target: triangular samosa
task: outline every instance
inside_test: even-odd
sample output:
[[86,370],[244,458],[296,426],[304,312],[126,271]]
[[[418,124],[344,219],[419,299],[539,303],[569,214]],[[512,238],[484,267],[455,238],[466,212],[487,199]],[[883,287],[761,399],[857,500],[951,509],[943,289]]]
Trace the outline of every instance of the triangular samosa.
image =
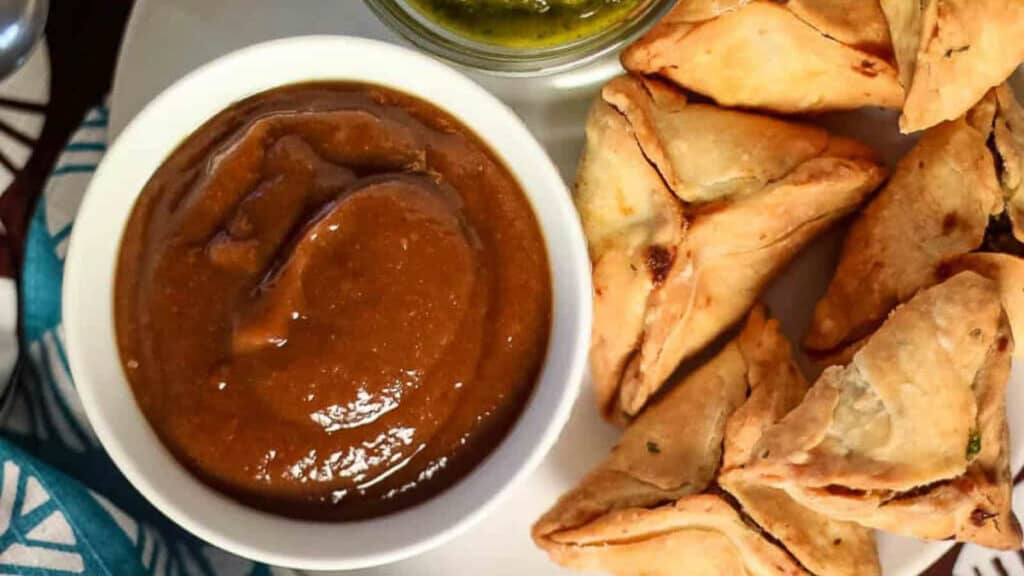
[[842,216],[856,208],[886,175],[870,149],[852,140],[832,136],[820,128],[688,101],[680,92],[657,81],[620,76],[605,86],[588,119],[587,142],[577,178],[575,198],[587,236],[594,268],[595,316],[591,360],[598,400],[605,417],[620,421],[636,415],[684,359],[693,356],[744,315],[771,279],[804,246]]
[[901,79],[907,93],[899,128],[904,132],[914,132],[960,117],[992,88],[1004,82],[1024,59],[1024,3],[1019,0],[881,0],[881,6],[887,18]]
[[[825,355],[845,349],[872,332],[895,306],[911,297],[919,290],[940,280],[939,267],[945,262],[981,248],[992,251],[1006,251],[1002,244],[1017,245],[1024,237],[1016,203],[1024,203],[1020,179],[1024,142],[1012,127],[1024,132],[1024,113],[1006,85],[992,91],[965,116],[929,129],[911,151],[899,163],[887,186],[871,201],[851,227],[847,235],[836,271],[825,296],[818,302],[805,346],[814,353]],[[1015,238],[999,238],[998,220],[1009,217]]]
[[685,88],[712,98],[721,105],[765,109],[785,113],[861,108],[867,106],[898,108],[903,104],[903,92],[896,69],[890,61],[885,19],[876,3],[859,0],[792,0],[787,3],[755,0],[746,2],[683,1],[646,35],[625,50],[621,60],[626,69],[636,73],[661,76]]
[[[767,320],[762,309],[756,307],[741,334],[709,361],[651,406],[625,430],[622,438],[609,457],[560,500],[533,528],[534,541],[556,562],[569,568],[607,572],[622,576],[690,576],[696,574],[804,575],[809,572],[839,576],[868,576],[880,574],[871,532],[851,523],[833,521],[796,504],[781,491],[752,486],[750,495],[741,487],[725,486],[740,496],[738,501],[713,483],[724,453],[725,462],[745,462],[748,447],[768,417],[774,420],[780,411],[798,402],[806,386],[791,360],[789,344],[779,331],[777,322]],[[749,389],[752,397],[744,404]]]
[[746,480],[785,490],[797,501],[821,513],[871,527],[927,539],[954,539],[1000,549],[1021,549],[1021,529],[1011,509],[1012,482],[1009,466],[1009,443],[1004,401],[1014,343],[996,283],[975,273],[964,272],[919,293],[895,312],[855,355],[850,365],[827,368],[801,404],[777,424],[767,429],[753,450],[753,459],[737,472]]

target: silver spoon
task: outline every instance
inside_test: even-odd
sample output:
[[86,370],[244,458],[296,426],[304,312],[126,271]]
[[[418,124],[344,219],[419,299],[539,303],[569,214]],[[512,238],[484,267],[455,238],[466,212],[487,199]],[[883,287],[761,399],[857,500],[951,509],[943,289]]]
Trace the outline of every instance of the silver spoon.
[[49,0],[0,0],[0,79],[5,78],[23,65],[30,55],[35,45],[43,34],[48,12]]

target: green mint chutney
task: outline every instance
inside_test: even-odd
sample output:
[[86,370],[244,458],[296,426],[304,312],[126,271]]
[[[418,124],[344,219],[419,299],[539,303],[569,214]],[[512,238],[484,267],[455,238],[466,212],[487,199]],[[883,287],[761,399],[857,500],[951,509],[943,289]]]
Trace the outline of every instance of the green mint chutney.
[[476,41],[511,48],[544,48],[565,44],[592,36],[630,16],[638,6],[644,4],[644,0],[407,0],[425,16],[453,32]]

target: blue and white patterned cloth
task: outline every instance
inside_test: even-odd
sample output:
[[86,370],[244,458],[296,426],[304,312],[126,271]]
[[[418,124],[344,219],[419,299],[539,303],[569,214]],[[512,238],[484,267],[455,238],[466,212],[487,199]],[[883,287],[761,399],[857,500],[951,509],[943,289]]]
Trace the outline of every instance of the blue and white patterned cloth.
[[107,110],[101,106],[91,111],[65,148],[32,215],[27,237],[21,292],[23,331],[23,357],[0,420],[0,575],[16,574],[52,576],[74,574],[125,576],[144,575],[233,576],[285,576],[293,572],[255,564],[226,553],[192,537],[159,513],[126,481],[98,443],[82,409],[68,368],[61,317],[62,270],[74,217],[91,176],[106,149]]

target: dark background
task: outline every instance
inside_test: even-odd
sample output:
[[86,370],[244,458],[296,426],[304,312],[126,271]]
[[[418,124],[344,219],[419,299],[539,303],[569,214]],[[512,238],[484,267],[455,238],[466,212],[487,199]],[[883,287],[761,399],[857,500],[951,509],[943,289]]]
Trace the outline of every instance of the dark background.
[[17,277],[20,270],[29,215],[61,150],[90,107],[101,103],[110,89],[116,57],[127,19],[133,4],[132,0],[51,0],[45,40],[48,46],[51,70],[50,100],[45,109],[45,123],[29,160],[0,198],[0,220],[7,232],[6,237],[0,237],[0,276]]

